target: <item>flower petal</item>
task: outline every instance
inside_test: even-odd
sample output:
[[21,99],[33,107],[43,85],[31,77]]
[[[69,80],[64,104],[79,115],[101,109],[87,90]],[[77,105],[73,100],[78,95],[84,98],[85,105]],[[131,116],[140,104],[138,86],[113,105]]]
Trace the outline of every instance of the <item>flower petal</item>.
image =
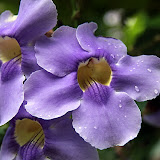
[[106,86],[95,84],[86,91],[85,92],[81,102],[81,106],[73,112],[72,117],[73,115],[73,126],[78,134],[79,133],[82,138],[96,148],[103,149],[115,146],[121,146],[125,144],[130,140],[136,137],[140,129],[141,120],[141,116],[140,111],[137,106],[135,102],[125,93],[118,93],[114,91],[110,88]]
[[24,77],[21,71],[21,67],[19,66],[15,60],[10,60],[12,61],[7,62],[1,66],[1,76],[0,87],[0,111],[1,109],[0,116],[0,125],[2,125],[4,124],[14,117],[17,113],[24,99],[23,90],[23,85]]
[[21,45],[31,40],[33,40],[42,35],[44,35],[44,34],[55,26],[57,22],[57,12],[56,7],[52,1],[50,0],[21,0],[20,7],[17,19],[16,20],[12,29],[12,33],[21,44]]
[[31,160],[44,160],[45,157],[44,156],[43,149],[38,146],[36,146],[38,145],[30,142],[25,145],[21,147],[20,148],[18,154],[16,158],[16,160],[24,160],[22,159]]
[[13,24],[14,20],[15,22],[16,16],[14,15],[9,11],[4,11],[0,16],[0,36],[4,36],[10,34],[10,32],[11,28],[14,23]]
[[46,134],[46,142],[45,140],[46,146],[45,144],[44,151],[45,155],[51,159],[54,159],[59,160],[57,159],[64,160],[99,160],[97,152],[95,148],[91,147],[91,145],[85,142],[75,131],[72,126],[72,120],[68,118],[69,119],[64,119],[62,116],[60,119],[59,117],[59,122],[54,125],[47,130],[46,131],[45,136]]
[[5,24],[5,23],[14,21],[16,18],[16,16],[14,19],[14,15],[9,11],[4,11],[0,16],[0,26]]
[[3,139],[3,140],[0,153],[0,159],[3,160],[11,160],[15,158],[17,153],[19,149],[19,146],[16,142],[14,136],[14,128],[15,127],[11,126],[7,129],[7,131],[4,138]]
[[34,47],[32,46],[28,47],[30,46],[25,46],[27,47],[21,47],[22,57],[22,70],[26,77],[30,77],[28,76],[33,72],[37,70],[40,70],[41,69],[39,65],[37,63],[37,59],[36,61]]
[[105,57],[110,64],[113,63],[117,63],[119,59],[126,55],[127,55],[127,49],[125,45],[121,41],[117,39],[111,38],[98,37],[94,36],[94,33],[97,28],[97,24],[92,22],[90,23],[85,23],[81,25],[77,28],[76,36],[78,40],[79,43],[83,49],[87,51],[92,53],[94,56],[99,57]]
[[57,77],[49,73],[44,70],[40,70],[42,71],[37,71],[32,74],[30,78],[26,81],[25,86],[25,100],[27,101],[26,110],[32,115],[41,118],[46,119],[50,119],[59,117],[63,115],[67,112],[75,109],[79,107],[80,103],[80,99],[82,95],[82,91],[79,87],[76,76],[76,73],[72,73],[62,78]]
[[158,57],[154,56],[147,56],[143,55],[143,56],[134,57],[128,56],[125,57],[120,60],[116,66],[115,71],[114,71],[112,80],[111,85],[114,89],[121,92],[125,92],[132,98],[138,101],[144,101],[155,98],[160,92],[160,60]]
[[84,51],[82,49],[79,45],[75,35],[76,31],[75,29],[70,27],[64,26],[62,26],[54,32],[53,37],[49,38],[48,38],[45,36],[40,39],[36,44],[35,51],[36,49],[36,57],[39,65],[46,70],[58,76],[63,76],[67,75],[67,74],[77,70],[78,66],[80,61],[83,60],[87,59],[89,55]]

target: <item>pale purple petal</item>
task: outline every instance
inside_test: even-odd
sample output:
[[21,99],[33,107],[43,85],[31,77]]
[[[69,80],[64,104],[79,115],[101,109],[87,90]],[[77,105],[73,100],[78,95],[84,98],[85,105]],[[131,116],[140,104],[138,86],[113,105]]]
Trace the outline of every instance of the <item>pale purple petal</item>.
[[73,111],[72,118],[73,116],[73,126],[78,134],[79,133],[82,138],[96,148],[103,149],[115,146],[122,146],[132,139],[136,137],[140,129],[141,121],[141,114],[135,102],[125,93],[118,93],[114,91],[110,88],[106,86],[95,84],[86,91],[85,92],[82,98],[81,104],[79,108]]
[[79,63],[83,60],[85,61],[89,56],[87,52],[83,51],[83,50],[79,45],[75,35],[76,31],[76,29],[66,26],[62,26],[56,30],[51,38],[47,38],[46,36],[42,37],[36,44],[35,48],[36,52],[36,57],[39,65],[43,68],[49,72],[53,73],[55,75],[59,76],[63,76],[68,74],[74,71],[77,71]]
[[[11,17],[12,18],[14,16],[11,12],[7,10],[8,11],[4,11],[0,16],[0,27],[7,24],[4,24],[12,21]],[[13,21],[14,21],[14,20],[13,19]]]
[[26,110],[31,114],[34,116],[45,119],[50,119],[59,117],[63,115],[69,111],[73,110],[79,107],[80,103],[80,99],[83,93],[79,87],[77,80],[76,73],[74,72],[62,78],[57,77],[43,70],[40,71],[34,72],[30,77],[25,83],[25,100],[27,101]]
[[0,16],[0,36],[4,36],[10,34],[10,31],[12,26],[15,19],[16,18],[13,18],[14,15],[9,11],[4,11]]
[[33,40],[42,35],[44,35],[44,34],[55,26],[57,22],[57,12],[56,7],[53,3],[52,0],[21,0],[20,7],[17,19],[16,20],[12,29],[12,33],[21,44],[23,44],[31,40]]
[[160,60],[158,57],[154,56],[147,56],[143,55],[143,56],[134,57],[128,56],[125,57],[120,60],[117,64],[115,69],[113,73],[113,76],[111,84],[112,87],[119,92],[125,92],[132,98],[138,101],[144,101],[155,98],[160,92]]
[[21,71],[21,69],[19,65],[15,60],[12,60],[6,63],[1,66],[1,72],[0,79],[1,77],[0,86],[0,125],[2,125],[4,124],[14,117],[17,113],[24,99],[23,90],[23,85],[24,77]]
[[84,141],[75,131],[72,126],[72,122],[71,119],[65,119],[62,117],[63,118],[59,118],[59,122],[54,125],[47,130],[46,130],[45,134],[46,138],[44,150],[45,155],[52,159],[59,160],[99,160],[97,152],[95,148],[91,147],[91,145]]
[[22,57],[22,70],[26,77],[27,77],[33,72],[37,70],[40,70],[41,68],[37,63],[37,61],[35,57],[35,53],[34,48],[33,46],[28,47],[30,46],[24,47],[25,46],[21,47]]
[[95,56],[96,57],[105,57],[110,64],[113,63],[117,63],[120,58],[127,55],[127,49],[125,45],[120,40],[112,38],[96,37],[94,34],[94,33],[97,28],[97,24],[92,22],[90,23],[85,23],[81,25],[77,28],[76,36],[78,40],[79,43],[83,49],[89,52],[90,52],[90,54]]
[[11,126],[7,129],[7,131],[3,139],[3,141],[1,147],[0,156],[0,160],[13,160],[16,156],[17,153],[19,149],[19,146],[16,142],[14,138],[14,128],[15,127]]

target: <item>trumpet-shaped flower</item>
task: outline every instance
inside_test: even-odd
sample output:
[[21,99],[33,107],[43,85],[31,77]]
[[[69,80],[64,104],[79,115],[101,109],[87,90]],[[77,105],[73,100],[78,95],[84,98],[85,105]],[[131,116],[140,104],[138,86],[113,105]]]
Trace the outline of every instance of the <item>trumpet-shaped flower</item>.
[[26,111],[22,106],[19,111],[17,115],[11,120],[10,125],[7,131],[2,143],[2,147],[0,153],[0,160],[10,160],[14,159],[23,160],[51,160],[49,159],[56,160],[99,160],[98,155],[96,149],[82,139],[75,131],[72,126],[72,120],[69,118],[70,114],[68,114],[60,118],[52,120],[45,120],[39,119],[30,115]]
[[51,29],[55,26],[57,19],[57,14],[55,6],[51,0],[21,0],[19,12],[17,16],[15,16],[9,11],[3,12],[0,16],[0,58],[1,62],[0,75],[0,111],[1,109],[0,116],[0,125],[3,125],[16,115],[17,112],[24,99],[23,87],[24,75],[27,76],[32,72],[40,68],[37,64],[36,60],[33,46],[36,40],[39,36],[44,35],[47,31]]
[[102,149],[117,145],[122,146],[130,140],[136,137],[140,129],[141,123],[141,114],[139,109],[134,100],[143,101],[154,98],[157,96],[160,91],[160,59],[155,56],[144,56],[132,57],[127,54],[126,46],[119,40],[111,38],[98,37],[94,36],[94,32],[97,28],[96,23],[84,23],[76,29],[70,27],[64,26],[61,27],[55,31],[52,38],[43,37],[37,42],[35,47],[38,64],[46,70],[42,70],[34,72],[25,84],[25,98],[27,101],[26,110],[35,116],[46,119],[50,119],[59,117],[63,115],[68,111],[72,111],[73,126],[78,133],[88,142],[97,148]]

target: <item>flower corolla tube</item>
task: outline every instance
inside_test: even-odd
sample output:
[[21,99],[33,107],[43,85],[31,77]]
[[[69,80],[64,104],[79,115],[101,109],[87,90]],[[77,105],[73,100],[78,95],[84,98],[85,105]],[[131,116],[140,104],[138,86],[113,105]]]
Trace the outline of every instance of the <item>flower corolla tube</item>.
[[4,124],[14,117],[18,111],[24,99],[23,85],[23,81],[34,71],[40,69],[40,68],[37,64],[35,56],[34,48],[34,44],[37,39],[55,26],[57,21],[57,11],[55,6],[51,0],[21,0],[18,16],[13,15],[10,11],[3,12],[0,16],[0,98],[1,96],[0,103],[0,125]]
[[122,146],[137,136],[141,126],[141,114],[139,109],[134,100],[140,101],[144,101],[155,98],[160,93],[160,59],[155,56],[145,56],[145,55],[134,57],[127,55],[127,48],[121,41],[113,38],[97,37],[93,34],[97,28],[97,26],[94,22],[79,25],[77,29],[67,26],[63,26],[57,29],[51,38],[48,38],[44,36],[38,40],[35,46],[37,62],[43,69],[32,74],[25,84],[25,100],[27,101],[26,110],[33,115],[40,118],[50,119],[59,117],[72,110],[73,126],[78,134],[86,141],[97,148],[102,149],[114,146]]
[[26,111],[22,105],[17,115],[10,121],[10,125],[3,140],[2,145],[0,152],[0,160],[10,160],[14,159],[19,160],[73,160],[99,160],[97,150],[89,144],[82,139],[75,131],[72,126],[72,121],[70,118],[70,113],[67,114],[57,119],[51,120],[45,120],[37,118],[32,116],[28,113]]

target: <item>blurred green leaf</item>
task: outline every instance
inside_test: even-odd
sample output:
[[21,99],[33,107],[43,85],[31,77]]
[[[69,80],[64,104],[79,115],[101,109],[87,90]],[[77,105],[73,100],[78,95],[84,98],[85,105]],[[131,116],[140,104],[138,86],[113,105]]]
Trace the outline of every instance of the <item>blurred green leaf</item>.
[[126,21],[124,29],[124,38],[123,42],[125,43],[128,48],[128,50],[131,50],[136,41],[137,38],[145,31],[148,18],[145,12],[140,12],[136,14],[131,17],[129,17]]
[[147,102],[147,101],[143,102],[136,102],[141,111],[142,112],[143,112],[146,106]]
[[0,145],[2,143],[3,137],[9,125],[8,123],[2,126],[0,126]]

